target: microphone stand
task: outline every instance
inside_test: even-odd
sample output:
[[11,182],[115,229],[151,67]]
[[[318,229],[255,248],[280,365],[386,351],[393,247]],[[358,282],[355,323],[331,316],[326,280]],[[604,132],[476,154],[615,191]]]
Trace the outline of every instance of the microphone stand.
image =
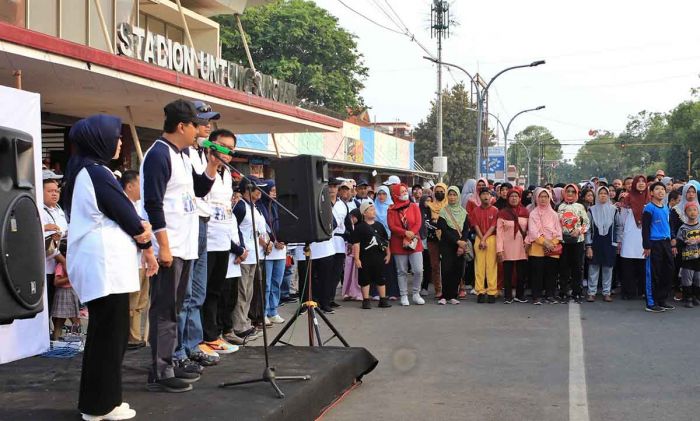
[[[264,320],[265,314],[265,286],[262,279],[266,277],[266,271],[264,263],[259,280],[259,289],[262,295],[259,306],[263,319],[263,342],[265,366],[261,377],[253,379],[235,382],[226,382],[219,385],[219,387],[223,388],[255,383],[267,382],[271,385],[280,399],[286,397],[277,383],[278,380],[311,380],[311,375],[293,376],[277,376],[274,367],[270,367],[267,332],[267,328]],[[236,173],[249,182],[247,190],[249,194],[251,213],[251,220],[253,232],[255,257],[256,257],[256,264],[260,263],[258,248],[259,235],[257,230],[255,216],[255,204],[252,199],[252,193],[256,188],[270,200],[278,205],[298,221],[298,217],[289,210],[256,186],[253,188],[253,182],[240,171],[236,168],[223,160],[218,154],[214,148],[208,148],[213,152],[212,154],[226,167],[231,171]]]

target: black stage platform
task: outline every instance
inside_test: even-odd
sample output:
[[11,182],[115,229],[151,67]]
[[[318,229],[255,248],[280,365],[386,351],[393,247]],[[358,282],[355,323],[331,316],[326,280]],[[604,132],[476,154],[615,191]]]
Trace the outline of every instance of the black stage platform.
[[[283,381],[279,383],[287,397],[282,399],[277,398],[271,385],[264,383],[221,389],[219,383],[259,377],[265,367],[262,347],[244,347],[237,353],[222,356],[220,365],[206,368],[200,380],[194,384],[194,390],[186,393],[156,393],[146,391],[145,387],[150,350],[146,348],[136,351],[128,351],[124,361],[123,380],[124,398],[137,412],[137,419],[153,421],[162,420],[292,420],[299,421],[315,419],[358,380],[374,369],[378,361],[364,348],[325,347],[321,348],[278,346],[270,349],[271,362],[278,375],[311,375],[311,381]],[[80,420],[76,407],[80,375],[81,355],[70,359],[33,357],[0,366],[0,420]]]

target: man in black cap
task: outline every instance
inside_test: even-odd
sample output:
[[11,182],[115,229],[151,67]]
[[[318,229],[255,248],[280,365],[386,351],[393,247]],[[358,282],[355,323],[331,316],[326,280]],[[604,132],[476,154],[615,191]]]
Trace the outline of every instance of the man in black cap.
[[198,174],[193,168],[188,151],[198,134],[198,125],[208,123],[200,118],[192,102],[179,99],[164,106],[165,119],[163,132],[147,152],[142,163],[140,180],[144,211],[142,215],[151,223],[156,241],[156,252],[160,265],[160,270],[151,280],[151,305],[149,313],[150,331],[149,335],[152,357],[152,364],[148,381],[148,390],[155,391],[182,392],[193,389],[191,383],[199,379],[199,374],[190,372],[174,365],[173,356],[178,342],[177,319],[188,285],[192,261],[197,259],[199,226],[195,198],[205,196],[211,188],[219,165],[214,156],[209,157],[204,173]]
[[[207,238],[208,222],[211,216],[211,209],[204,196],[197,196],[195,200],[199,222],[198,247],[198,257],[193,262],[188,285],[183,302],[183,306],[178,316],[178,336],[179,342],[174,356],[176,365],[187,371],[202,373],[200,365],[209,366],[218,363],[219,355],[214,351],[206,347],[198,346],[203,340],[203,332],[200,311],[205,301],[207,284]],[[213,111],[209,105],[201,101],[193,101],[200,123],[197,127],[197,136],[190,147],[188,152],[194,171],[199,174],[204,173],[208,164],[207,151],[199,146],[199,141],[208,139],[211,132],[211,121],[220,119],[220,114]]]
[[370,185],[366,179],[362,178],[357,182],[356,189],[356,195],[354,200],[357,208],[359,208],[362,202],[368,199],[367,193]]

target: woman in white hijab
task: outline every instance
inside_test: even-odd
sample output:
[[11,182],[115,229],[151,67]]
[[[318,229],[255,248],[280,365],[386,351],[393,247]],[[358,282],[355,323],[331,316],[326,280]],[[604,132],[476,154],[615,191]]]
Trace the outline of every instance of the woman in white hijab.
[[602,286],[604,301],[612,302],[611,291],[613,267],[615,267],[617,246],[617,220],[616,216],[618,209],[609,201],[609,189],[604,186],[599,186],[596,192],[596,203],[588,211],[590,223],[586,236],[586,255],[589,261],[588,295],[587,302],[595,301],[600,273],[602,270]]

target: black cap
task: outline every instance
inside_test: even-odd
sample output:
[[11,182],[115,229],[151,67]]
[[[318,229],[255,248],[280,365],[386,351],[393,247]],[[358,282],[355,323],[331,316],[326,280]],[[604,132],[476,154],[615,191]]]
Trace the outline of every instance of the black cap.
[[367,186],[369,187],[370,185],[366,179],[359,179],[356,185],[358,187],[363,186]]
[[216,120],[220,119],[220,114],[212,110],[211,106],[207,104],[202,101],[193,101],[193,104],[198,113],[198,117],[204,120]]
[[340,178],[335,177],[330,179],[329,178],[328,185],[331,186],[338,186],[342,184],[345,180]]
[[198,118],[198,113],[194,105],[190,101],[186,101],[182,99],[179,99],[167,104],[164,108],[165,118],[166,122],[170,122],[174,125],[181,123],[193,123],[196,125],[207,124],[209,120]]
[[264,181],[254,176],[249,176],[246,178],[242,178],[239,183],[238,188],[239,192],[243,193],[249,189],[249,187],[256,187],[252,189],[254,190],[258,187],[263,187],[267,185]]
[[252,165],[267,165],[269,164],[268,160],[263,157],[259,156],[251,156],[249,159],[249,164]]

